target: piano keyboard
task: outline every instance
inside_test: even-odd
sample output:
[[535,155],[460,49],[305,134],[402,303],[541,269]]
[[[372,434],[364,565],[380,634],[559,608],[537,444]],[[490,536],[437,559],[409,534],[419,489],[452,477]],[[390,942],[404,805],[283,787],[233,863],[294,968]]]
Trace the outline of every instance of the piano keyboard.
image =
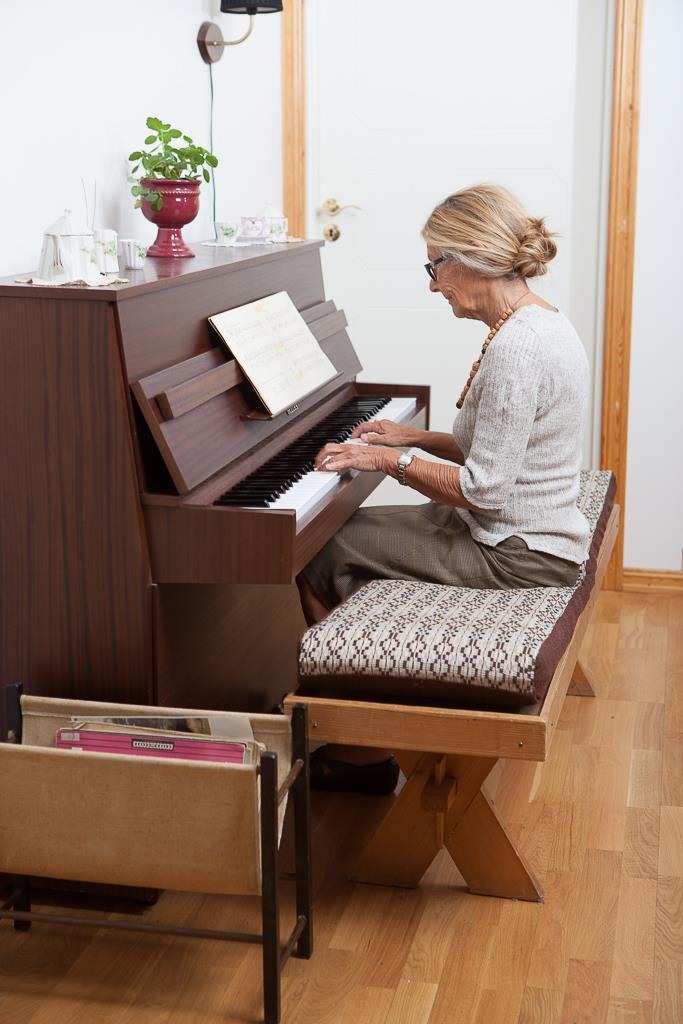
[[315,457],[327,442],[343,443],[358,424],[374,419],[381,413],[381,418],[400,423],[409,419],[416,409],[415,397],[397,398],[359,396],[348,402],[318,424],[315,429],[296,441],[220,497],[214,504],[249,508],[294,509],[298,518],[305,516],[336,490],[343,480],[338,473],[313,470]]

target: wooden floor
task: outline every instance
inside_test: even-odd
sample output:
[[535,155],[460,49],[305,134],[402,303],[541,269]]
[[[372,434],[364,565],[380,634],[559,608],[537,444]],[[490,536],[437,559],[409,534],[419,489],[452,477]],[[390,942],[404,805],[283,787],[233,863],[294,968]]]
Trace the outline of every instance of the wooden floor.
[[[489,788],[501,816],[516,835],[547,890],[544,906],[471,896],[443,853],[416,891],[348,884],[345,873],[360,839],[378,820],[384,802],[368,797],[315,797],[316,951],[311,962],[290,960],[283,977],[283,1022],[297,1024],[678,1024],[683,1021],[683,597],[604,593],[601,597],[582,659],[598,682],[598,699],[568,698],[547,765],[507,764]],[[0,927],[0,1024],[229,1024],[260,1019],[260,947],[151,936],[139,938],[34,925],[31,934],[16,933],[4,922]],[[253,901],[166,894],[142,917],[212,927],[258,927]]]

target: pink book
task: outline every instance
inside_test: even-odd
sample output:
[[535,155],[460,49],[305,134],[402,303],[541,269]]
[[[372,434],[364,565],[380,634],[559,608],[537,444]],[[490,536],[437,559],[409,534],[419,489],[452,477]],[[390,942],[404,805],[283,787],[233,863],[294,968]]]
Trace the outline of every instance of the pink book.
[[203,735],[172,735],[134,730],[121,732],[91,729],[60,728],[56,732],[55,745],[60,748],[140,756],[148,756],[242,764],[251,760],[246,744],[217,738],[208,738]]

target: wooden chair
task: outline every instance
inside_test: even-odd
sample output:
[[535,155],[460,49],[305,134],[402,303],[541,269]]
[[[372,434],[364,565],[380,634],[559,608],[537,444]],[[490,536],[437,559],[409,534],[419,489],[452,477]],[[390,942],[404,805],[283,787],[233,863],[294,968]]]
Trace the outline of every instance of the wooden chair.
[[358,881],[411,887],[417,885],[439,851],[445,846],[472,892],[541,902],[542,889],[498,817],[481,787],[499,760],[546,761],[567,691],[589,697],[593,690],[578,660],[582,643],[618,532],[619,508],[614,505],[602,524],[599,539],[592,549],[592,588],[541,701],[518,709],[436,706],[435,700],[391,701],[386,695],[375,699],[340,692],[345,682],[357,688],[369,688],[368,676],[328,678],[324,687],[334,694],[310,692],[320,679],[300,676],[300,691],[285,700],[288,712],[299,702],[308,706],[310,735],[315,741],[393,749],[407,780],[363,852],[352,877]]
[[[0,744],[0,872],[14,876],[11,894],[0,910],[0,917],[13,920],[15,929],[27,930],[33,922],[156,933],[262,944],[265,1024],[280,1022],[280,972],[291,954],[308,959],[312,952],[312,897],[306,708],[294,707],[291,721],[279,715],[238,715],[225,712],[161,708],[22,696],[20,684],[7,687],[8,741]],[[261,896],[262,932],[254,934],[32,911],[29,878],[37,876],[111,885],[211,893]],[[231,719],[248,720],[255,739],[266,746],[258,764],[243,765],[95,753],[54,748],[55,729],[73,724],[70,718],[109,715],[139,716],[151,714],[217,718],[229,726]],[[287,794],[291,791],[294,805],[296,864],[296,922],[283,947],[280,940],[277,852]]]

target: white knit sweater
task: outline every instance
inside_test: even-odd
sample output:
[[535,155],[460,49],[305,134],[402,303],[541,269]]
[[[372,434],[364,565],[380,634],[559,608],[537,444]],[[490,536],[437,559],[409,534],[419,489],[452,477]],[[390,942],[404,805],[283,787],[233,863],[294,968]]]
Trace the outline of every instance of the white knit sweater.
[[575,330],[564,315],[531,304],[516,311],[500,329],[491,342],[452,430],[466,460],[460,474],[461,491],[468,501],[486,512],[459,511],[477,541],[493,546],[512,535],[523,538],[530,549],[545,552],[579,563],[587,557],[588,523],[576,506],[582,455],[582,439],[588,402],[589,369],[586,354]]

